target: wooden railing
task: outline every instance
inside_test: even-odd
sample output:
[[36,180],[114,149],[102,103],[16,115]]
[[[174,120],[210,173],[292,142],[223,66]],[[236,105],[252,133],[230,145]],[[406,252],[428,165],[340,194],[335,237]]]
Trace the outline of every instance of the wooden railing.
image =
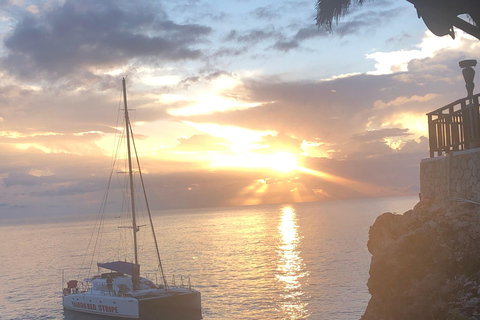
[[480,129],[479,106],[479,93],[471,97],[460,99],[452,103],[427,114],[428,118],[429,141],[430,157],[434,157],[436,151],[438,156],[448,152],[476,148],[480,147]]

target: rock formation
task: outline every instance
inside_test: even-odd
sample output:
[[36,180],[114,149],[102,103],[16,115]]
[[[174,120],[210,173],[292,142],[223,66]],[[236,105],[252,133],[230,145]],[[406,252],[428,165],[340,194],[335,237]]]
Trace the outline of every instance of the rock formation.
[[365,313],[360,320],[426,320],[430,319],[447,320],[480,319],[480,206],[469,203],[447,202],[438,203],[422,200],[411,210],[401,214],[385,213],[377,218],[369,233],[368,249],[372,254],[368,287],[371,297]]

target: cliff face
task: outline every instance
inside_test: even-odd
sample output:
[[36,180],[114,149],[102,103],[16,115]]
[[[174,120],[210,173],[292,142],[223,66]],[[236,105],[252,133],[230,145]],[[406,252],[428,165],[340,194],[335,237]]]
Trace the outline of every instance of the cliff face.
[[399,319],[412,320],[438,319],[443,320],[480,319],[480,206],[455,202],[447,202],[436,204],[426,201],[421,201],[413,209],[401,215],[386,213],[378,217],[374,224],[370,229],[368,247],[372,255],[368,285],[371,299],[361,320],[395,320]]

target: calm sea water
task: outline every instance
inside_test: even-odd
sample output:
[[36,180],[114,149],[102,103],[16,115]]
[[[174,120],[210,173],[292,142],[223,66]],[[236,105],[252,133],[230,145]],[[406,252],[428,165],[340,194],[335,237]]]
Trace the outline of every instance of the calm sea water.
[[[191,275],[194,286],[202,292],[203,319],[300,319],[339,320],[360,319],[370,297],[366,285],[371,257],[366,247],[369,229],[378,215],[388,211],[400,213],[412,208],[419,200],[415,197],[405,197],[278,205],[167,211],[159,211],[154,214],[164,267],[168,274]],[[0,319],[68,319],[61,305],[62,270],[67,278],[76,278],[95,220],[70,217],[61,221],[40,220],[33,223],[26,221],[0,221]],[[106,252],[116,252],[119,241],[107,241],[115,237],[108,232],[102,241],[106,244]],[[142,271],[147,271],[155,264],[146,260],[142,264]],[[115,218],[106,224],[116,224]],[[144,244],[142,251],[147,251],[148,246]]]

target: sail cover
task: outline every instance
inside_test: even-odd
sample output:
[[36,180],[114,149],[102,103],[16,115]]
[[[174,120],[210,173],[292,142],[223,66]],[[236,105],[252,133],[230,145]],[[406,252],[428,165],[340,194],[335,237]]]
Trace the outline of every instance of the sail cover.
[[119,272],[130,275],[134,274],[133,273],[135,264],[130,262],[120,261],[114,261],[116,262],[98,263],[97,262],[97,266],[103,268],[114,271]]

